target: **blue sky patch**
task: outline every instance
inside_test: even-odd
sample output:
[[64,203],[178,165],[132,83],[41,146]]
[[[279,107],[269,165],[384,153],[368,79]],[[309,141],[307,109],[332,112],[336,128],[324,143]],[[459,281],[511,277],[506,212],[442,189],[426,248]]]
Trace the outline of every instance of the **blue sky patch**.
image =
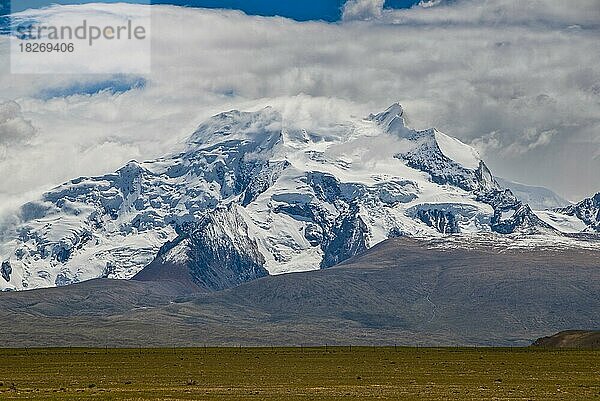
[[78,82],[62,87],[46,88],[39,93],[38,97],[44,100],[61,97],[77,95],[94,95],[103,92],[107,92],[111,94],[120,94],[135,89],[141,89],[145,87],[147,81],[143,78],[139,77],[116,76],[109,79],[99,81],[87,82]]
[[[215,0],[150,0],[151,4],[169,4],[194,7],[234,9],[241,10],[250,15],[273,16],[281,16],[301,21],[313,20],[338,21],[341,17],[341,10],[346,0]],[[55,4],[77,4],[93,2],[102,2],[107,3],[124,2],[148,4],[149,0],[13,0],[12,6],[13,12],[22,11],[29,8],[38,8]],[[385,7],[390,8],[407,8],[419,2],[419,0],[386,0]],[[0,15],[9,13],[10,8],[10,0],[0,0]]]

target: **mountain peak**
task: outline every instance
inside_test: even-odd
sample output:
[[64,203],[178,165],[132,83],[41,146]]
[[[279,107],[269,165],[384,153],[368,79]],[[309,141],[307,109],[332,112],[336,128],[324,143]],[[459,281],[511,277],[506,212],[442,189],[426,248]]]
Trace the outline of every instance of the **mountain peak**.
[[371,114],[370,119],[379,123],[383,123],[397,117],[402,117],[404,113],[403,107],[397,101],[391,105],[384,111],[377,114]]
[[188,140],[188,146],[193,147],[229,140],[240,140],[247,139],[253,136],[263,136],[266,134],[281,134],[282,128],[282,115],[270,105],[260,110],[252,112],[245,112],[237,110],[232,110],[215,115],[200,125]]
[[389,132],[402,131],[407,129],[403,116],[404,115],[404,111],[401,105],[396,102],[389,107],[384,111],[377,114],[371,114],[368,119],[374,122],[383,127],[384,131]]

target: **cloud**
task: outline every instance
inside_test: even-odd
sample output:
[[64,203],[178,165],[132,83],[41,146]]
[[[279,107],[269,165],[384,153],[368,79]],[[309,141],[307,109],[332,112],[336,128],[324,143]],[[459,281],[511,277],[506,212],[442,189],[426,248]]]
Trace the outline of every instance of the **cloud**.
[[386,14],[387,18],[396,22],[415,24],[440,25],[457,24],[483,26],[488,25],[521,26],[532,27],[537,26],[556,27],[598,28],[600,19],[600,8],[597,0],[578,0],[576,4],[559,0],[527,0],[523,1],[505,0],[490,0],[486,1],[464,0],[432,0],[419,3],[417,7],[405,10],[389,10]]
[[112,94],[120,94],[135,89],[143,88],[146,83],[145,79],[141,77],[137,77],[130,75],[116,75],[104,81],[98,80],[83,82],[72,82],[65,86],[51,87],[43,89],[40,93],[39,97],[47,100],[55,98],[66,97],[77,95],[95,95],[104,92],[108,92]]
[[15,101],[0,102],[0,160],[5,159],[10,148],[14,148],[22,145],[30,140],[34,135],[36,131],[31,122],[23,118],[21,111],[21,106]]
[[[149,159],[175,150],[204,118],[227,109],[258,109],[270,104],[284,110],[286,116],[308,126],[318,126],[382,110],[397,100],[403,104],[408,122],[415,128],[435,128],[484,149],[483,157],[495,173],[516,181],[547,186],[575,200],[598,190],[600,131],[600,67],[596,42],[600,32],[591,2],[581,0],[581,7],[557,0],[515,2],[506,0],[470,1],[463,0],[404,10],[385,10],[377,21],[354,23],[297,22],[285,19],[247,16],[240,12],[156,6],[152,7],[152,74],[134,77],[145,85],[124,85],[118,90],[94,90],[107,87],[119,77],[91,75],[15,75],[0,72],[0,101],[18,101],[21,118],[37,128],[35,135],[21,133],[6,146],[6,157],[0,160],[0,208],[76,176],[100,174],[111,171],[131,159]],[[7,40],[0,37],[0,71],[8,71]],[[69,11],[58,6],[47,11],[63,16]],[[80,17],[86,8],[78,8]],[[106,4],[97,7],[120,7]]]
[[359,20],[367,20],[380,18],[383,12],[384,0],[349,0],[344,5],[342,12],[342,18],[344,21]]
[[433,7],[438,6],[444,4],[446,4],[450,1],[448,0],[423,0],[418,3],[418,6],[425,8]]
[[543,147],[551,143],[553,136],[557,134],[557,130],[552,130],[539,132],[536,128],[531,128],[526,130],[515,140],[508,142],[498,135],[496,131],[490,133],[479,138],[474,139],[470,144],[478,149],[483,155],[499,154],[505,157],[513,157],[523,155],[539,147]]

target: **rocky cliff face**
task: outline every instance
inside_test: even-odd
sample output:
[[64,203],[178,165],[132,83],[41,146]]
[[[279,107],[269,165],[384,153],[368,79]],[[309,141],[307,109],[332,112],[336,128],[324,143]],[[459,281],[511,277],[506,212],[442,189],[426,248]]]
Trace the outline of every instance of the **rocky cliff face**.
[[565,208],[557,209],[558,212],[571,216],[575,216],[587,225],[590,231],[600,233],[600,192],[591,197],[583,200],[575,205],[572,205]]
[[449,234],[454,233],[458,233],[459,229],[454,216],[452,212],[436,209],[432,209],[428,210],[419,210],[416,215],[425,223],[429,226],[437,229],[440,233]]
[[248,228],[243,218],[238,212],[235,203],[228,206],[219,207],[195,221],[178,227],[178,237],[161,247],[156,259],[133,278],[142,281],[167,280],[186,281],[202,289],[216,291],[234,287],[242,283],[268,275],[268,271],[264,268],[265,260],[262,254],[258,250],[256,242],[249,237]]
[[3,261],[1,265],[0,272],[2,276],[2,278],[7,282],[11,281],[10,280],[10,276],[12,272],[12,268],[10,262],[8,261]]

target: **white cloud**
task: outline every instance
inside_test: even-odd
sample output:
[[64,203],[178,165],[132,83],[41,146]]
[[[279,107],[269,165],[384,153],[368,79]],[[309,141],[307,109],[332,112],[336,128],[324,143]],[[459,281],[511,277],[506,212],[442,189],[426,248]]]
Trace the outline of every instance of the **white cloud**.
[[539,132],[536,128],[529,128],[520,134],[517,138],[513,138],[510,142],[506,143],[503,139],[499,137],[498,132],[495,131],[491,133],[475,139],[470,143],[485,155],[489,155],[495,153],[502,155],[504,157],[513,157],[523,155],[539,147],[543,147],[550,144],[553,136],[557,134],[557,130],[552,130]]
[[[306,124],[323,124],[352,115],[363,116],[383,109],[396,100],[403,104],[409,123],[418,128],[435,127],[466,142],[477,144],[491,168],[499,175],[522,182],[548,186],[574,200],[600,189],[598,180],[600,136],[600,62],[597,50],[598,27],[591,1],[581,0],[581,7],[553,0],[514,2],[506,0],[470,1],[462,0],[406,10],[385,10],[377,22],[327,24],[320,22],[301,23],[279,18],[250,17],[238,12],[152,6],[153,68],[144,87],[121,93],[78,94],[50,99],[39,95],[53,88],[86,87],[108,80],[106,76],[33,75],[0,74],[0,100],[16,100],[22,108],[21,118],[35,126],[38,132],[8,146],[5,158],[0,161],[0,208],[78,175],[92,175],[114,170],[130,159],[147,159],[169,152],[208,115],[233,108],[260,108],[272,103]],[[7,40],[0,38],[0,72],[6,70]],[[55,14],[66,12],[56,7]]]
[[36,131],[31,122],[23,118],[20,105],[14,101],[0,102],[0,161],[7,157],[8,149],[22,145],[32,139]]
[[343,7],[342,17],[344,21],[357,20],[366,20],[380,18],[382,14],[385,0],[348,0]]
[[469,0],[434,0],[430,1],[422,1],[418,7],[400,11],[394,10],[387,11],[387,17],[393,18],[398,22],[428,24],[444,24],[485,25],[524,26],[531,27],[535,26],[558,27],[572,26],[585,27],[598,27],[600,19],[600,8],[597,0],[578,0],[574,2],[567,2],[560,0],[525,0],[521,1],[509,0],[489,0],[485,1]]
[[425,8],[427,8],[437,6],[444,3],[446,1],[444,0],[423,0],[418,3],[418,6]]

